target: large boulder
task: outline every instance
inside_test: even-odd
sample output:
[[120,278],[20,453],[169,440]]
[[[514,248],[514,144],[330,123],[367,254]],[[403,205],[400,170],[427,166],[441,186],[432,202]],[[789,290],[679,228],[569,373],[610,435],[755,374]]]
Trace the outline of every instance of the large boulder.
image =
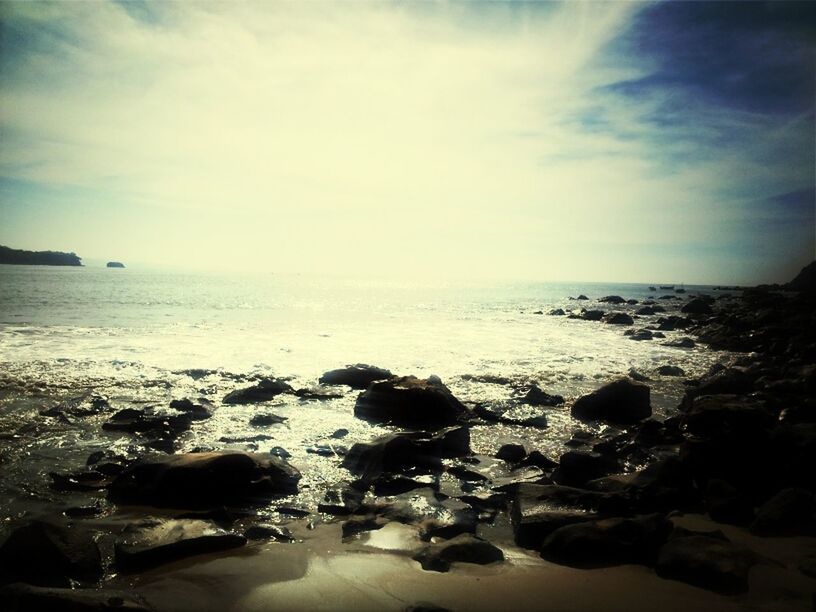
[[91,532],[77,525],[36,520],[18,528],[11,533],[0,548],[0,583],[23,582],[43,586],[68,587],[73,580],[84,582],[96,582],[102,575],[102,562],[100,552]]
[[672,530],[672,523],[660,514],[630,518],[611,518],[567,525],[556,530],[543,541],[541,551],[542,557],[550,561],[569,566],[584,568],[603,567],[633,563],[648,565],[653,565],[657,559],[658,552]]
[[633,318],[629,315],[625,313],[620,312],[616,312],[607,314],[603,319],[604,322],[608,324],[623,325],[632,325],[634,322]]
[[713,313],[711,306],[711,301],[703,298],[696,298],[691,300],[681,308],[681,312],[694,315],[705,315]]
[[511,504],[511,519],[516,543],[521,547],[538,549],[546,537],[555,530],[566,525],[592,520],[599,517],[593,511],[599,503],[602,494],[565,486],[522,483],[517,485]]
[[429,428],[436,429],[461,423],[468,417],[468,411],[465,407],[438,378],[421,379],[411,376],[406,377],[396,377],[383,381],[373,383],[357,399],[354,409],[355,416],[372,422],[421,429]]
[[751,526],[751,532],[758,535],[771,536],[781,536],[805,534],[810,535],[816,533],[816,501],[812,492],[799,488],[789,488],[781,491],[765,502],[759,509]]
[[245,545],[247,539],[243,536],[229,533],[208,521],[187,519],[176,519],[172,520],[151,520],[127,526],[115,544],[115,554],[116,564],[119,569],[133,571],[153,567],[189,556],[225,550]]
[[628,379],[624,378],[608,384],[589,394],[578,398],[571,409],[572,417],[586,421],[594,420],[605,421],[616,424],[632,424],[650,417],[652,413],[650,402],[650,390],[648,386],[636,383]]
[[705,438],[732,438],[750,436],[753,440],[758,434],[763,435],[774,425],[778,417],[767,408],[764,401],[757,397],[727,394],[696,396],[691,402],[691,407],[683,418],[683,423],[689,433]]
[[620,304],[626,303],[626,300],[620,296],[614,295],[608,295],[610,296],[605,296],[598,299],[598,301],[603,303]]
[[586,484],[590,480],[598,479],[611,473],[617,471],[617,465],[615,461],[604,455],[593,452],[570,451],[562,454],[559,460],[559,465],[551,477],[558,484],[570,486],[578,486]]
[[319,380],[320,384],[335,385],[346,385],[355,389],[365,389],[372,383],[376,381],[389,379],[394,376],[389,370],[365,364],[354,364],[342,368],[329,371],[324,373]]
[[190,453],[158,458],[145,459],[128,466],[109,486],[109,497],[117,503],[142,504],[163,507],[194,508],[217,506],[232,503],[251,502],[268,499],[276,496],[296,493],[300,474],[295,468],[277,457],[239,452],[222,451],[203,453]]
[[421,563],[423,569],[432,571],[447,572],[453,562],[478,564],[483,565],[504,560],[504,555],[500,549],[486,541],[471,534],[461,534],[449,540],[442,541],[431,545],[420,552],[413,558]]
[[757,556],[749,549],[735,545],[720,538],[701,535],[688,535],[690,536],[672,538],[660,549],[656,569],[659,576],[685,582],[706,589],[730,595],[747,591],[748,587],[747,581],[750,569],[757,561]]
[[264,402],[271,400],[278,395],[284,393],[293,393],[294,389],[287,383],[280,379],[273,378],[261,380],[254,386],[235,390],[227,394],[222,401],[225,404],[248,404]]

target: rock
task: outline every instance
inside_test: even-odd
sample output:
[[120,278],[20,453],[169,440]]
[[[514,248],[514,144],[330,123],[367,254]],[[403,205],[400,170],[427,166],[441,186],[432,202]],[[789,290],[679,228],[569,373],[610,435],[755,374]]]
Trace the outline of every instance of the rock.
[[657,574],[662,577],[681,581],[702,588],[729,595],[741,593],[748,590],[747,580],[750,569],[756,562],[756,555],[748,549],[734,545],[717,538],[695,535],[670,539],[660,550],[656,567]]
[[106,412],[112,409],[108,401],[107,397],[95,394],[89,392],[77,397],[70,399],[51,408],[39,412],[40,416],[61,417],[79,417],[91,416]]
[[371,383],[392,378],[394,376],[389,370],[365,364],[356,364],[327,372],[322,375],[319,380],[320,384],[339,385],[346,385],[356,389],[366,389]]
[[461,465],[456,465],[448,468],[447,473],[463,481],[470,482],[484,482],[488,480],[486,476],[478,472]]
[[767,409],[764,401],[757,397],[727,394],[697,396],[693,399],[691,407],[683,418],[683,424],[689,433],[706,438],[731,438],[743,436],[755,437],[758,433],[763,434],[775,424],[776,416]]
[[388,523],[382,519],[369,516],[367,517],[349,519],[342,524],[342,537],[344,541],[348,539],[363,533],[381,529]]
[[604,316],[605,312],[601,310],[591,310],[581,309],[580,313],[575,314],[575,313],[568,315],[568,318],[573,319],[579,319],[589,321],[600,321]]
[[548,313],[549,315],[554,316],[563,316],[567,313],[561,308],[557,308],[555,309],[551,309]]
[[697,345],[693,339],[686,337],[682,337],[668,342],[663,343],[663,346],[666,346],[678,348],[693,348]]
[[130,433],[141,433],[172,440],[190,428],[192,423],[192,417],[188,414],[173,415],[157,414],[149,410],[124,409],[114,414],[109,421],[103,423],[102,428],[109,431],[122,431]]
[[464,456],[470,454],[469,441],[469,428],[460,426],[433,433],[424,432],[389,434],[380,437],[368,443],[358,443],[354,444],[341,464],[365,483],[370,483],[387,473],[398,473],[410,468],[418,468],[431,471],[441,471],[441,459]]
[[639,382],[644,382],[652,380],[647,376],[641,373],[633,368],[629,368],[628,375],[632,380]]
[[727,394],[744,394],[748,393],[754,389],[754,379],[742,369],[738,368],[729,368],[716,371],[702,378],[697,387],[688,391],[683,403],[688,404],[688,399],[697,396],[704,395]]
[[617,470],[618,466],[613,460],[601,454],[575,451],[568,451],[559,458],[559,465],[552,475],[553,481],[561,485],[574,486],[583,485],[589,481],[605,476]]
[[[473,409],[474,414],[488,422],[541,428],[546,428],[548,425],[546,415],[540,414],[533,416],[522,416],[526,411],[529,415],[529,411],[519,410],[519,405],[499,403],[489,406],[482,404],[477,404]],[[514,413],[522,413],[519,417],[507,416]]]
[[170,401],[170,407],[190,415],[193,420],[205,420],[211,417],[214,409],[214,405],[206,399],[200,398],[198,404],[187,398],[182,399],[178,399]]
[[109,261],[111,262],[107,262],[106,267],[109,268],[117,268],[124,269],[125,265],[123,263],[116,261]]
[[410,376],[399,378],[395,377],[387,380],[373,383],[358,398],[355,404],[354,413],[356,417],[376,423],[396,425],[401,427],[426,428],[436,429],[463,422],[468,415],[468,410],[450,391],[446,386],[437,380],[428,379],[424,380]]
[[289,529],[277,525],[259,524],[247,528],[244,532],[244,537],[248,540],[272,540],[283,543],[290,543],[295,541]]
[[811,578],[816,578],[816,554],[810,554],[812,555],[807,555],[801,559],[797,566],[800,572]]
[[255,415],[250,419],[249,424],[256,427],[262,427],[285,423],[289,418],[270,413],[261,414]]
[[808,294],[812,294],[816,292],[816,260],[803,268],[796,277],[785,285],[786,289],[793,291],[797,291]]
[[544,539],[555,530],[566,525],[595,519],[599,516],[589,511],[596,507],[602,495],[597,493],[570,487],[529,483],[522,483],[517,486],[511,502],[511,519],[516,543],[525,548],[539,549]]
[[543,455],[540,451],[534,450],[521,460],[519,464],[521,466],[534,466],[546,471],[551,470],[559,465],[558,463]]
[[101,490],[110,484],[110,477],[93,470],[92,471],[61,474],[53,472],[49,472],[49,476],[52,480],[51,487],[58,491],[81,491],[88,492]]
[[242,546],[246,543],[246,538],[226,531],[207,521],[183,519],[145,521],[127,526],[115,544],[115,557],[117,568],[128,571],[137,571],[160,565],[190,556],[220,551]]
[[275,446],[270,449],[270,455],[283,459],[287,459],[291,458],[291,454],[285,449],[279,446]]
[[539,310],[532,313],[535,315],[542,315],[544,314],[543,311]]
[[587,300],[589,299],[586,295],[582,294],[581,294],[575,299],[578,300]]
[[219,441],[226,444],[245,444],[271,440],[275,438],[272,436],[265,434],[254,434],[256,435],[240,436],[223,436],[219,438]]
[[307,453],[325,457],[335,457],[344,456],[348,453],[348,449],[342,446],[333,446],[329,444],[324,445],[314,445],[310,446],[305,449]]
[[353,485],[342,490],[330,490],[326,492],[322,501],[317,507],[318,512],[338,516],[346,516],[358,512],[362,505],[363,493]]
[[483,539],[469,534],[462,534],[451,539],[434,544],[424,549],[413,558],[421,563],[423,570],[446,572],[450,569],[450,565],[455,562],[478,564],[483,565],[505,560],[501,550]]
[[542,542],[541,553],[543,558],[559,564],[582,568],[595,568],[626,564],[640,564],[653,566],[657,559],[658,552],[672,530],[672,523],[659,514],[629,518],[611,518],[568,525],[556,529]]
[[296,493],[301,474],[282,459],[265,455],[226,451],[201,453],[190,453],[139,461],[127,467],[109,486],[109,497],[117,503],[138,504],[184,508],[195,508],[245,502],[253,502],[281,495]]
[[685,371],[681,368],[677,366],[669,365],[664,365],[657,368],[657,372],[659,375],[676,377],[685,375]]
[[523,459],[527,454],[524,446],[517,444],[504,444],[499,449],[496,455],[496,458],[509,462],[517,462]]
[[635,312],[636,315],[643,316],[648,316],[660,313],[665,312],[665,308],[661,306],[657,305],[644,305]]
[[624,335],[628,336],[630,340],[639,341],[648,341],[654,339],[654,333],[649,330],[645,329],[641,329],[632,331],[632,333],[627,333],[631,330],[627,330]]
[[571,410],[572,416],[580,420],[598,420],[618,424],[632,424],[651,416],[650,391],[648,386],[632,382],[628,379],[621,379],[604,386],[590,394],[580,397],[574,404]]
[[536,385],[531,385],[527,393],[521,401],[524,403],[535,406],[557,406],[564,403],[564,397],[557,395],[550,395],[543,391]]
[[633,318],[629,315],[625,313],[616,312],[618,313],[610,313],[606,315],[603,319],[604,322],[608,324],[623,325],[632,325],[634,322]]
[[76,524],[35,520],[14,530],[0,547],[0,584],[19,581],[41,586],[69,587],[72,580],[83,582],[94,583],[101,578],[103,572],[101,555],[91,532]]
[[805,489],[797,488],[788,488],[779,492],[760,507],[751,526],[751,532],[757,535],[770,536],[811,535],[816,533],[816,501],[813,494]]
[[373,484],[373,491],[376,496],[396,496],[419,489],[425,488],[429,488],[435,491],[439,491],[439,483],[437,475],[415,475],[410,477],[401,475],[395,475],[385,474],[378,477]]
[[622,304],[626,302],[626,300],[620,296],[614,295],[610,295],[598,299],[599,302],[605,303],[618,304]]
[[701,298],[696,298],[691,300],[681,307],[681,312],[694,315],[705,315],[712,314],[713,311],[708,300]]
[[0,599],[6,612],[55,611],[78,612],[111,612],[115,611],[132,612],[150,612],[154,609],[140,596],[130,591],[107,589],[84,589],[41,587],[20,583],[16,583],[0,588]]
[[382,516],[388,519],[421,527],[421,535],[426,540],[435,537],[450,538],[463,533],[475,533],[478,519],[476,511],[469,505],[459,500],[440,495],[429,489],[420,489],[389,498],[388,503],[379,511]]
[[660,317],[657,321],[659,331],[674,331],[678,329],[684,329],[690,326],[693,322],[689,319],[673,315],[665,317]]
[[716,522],[743,525],[749,523],[754,517],[753,507],[749,499],[737,489],[724,480],[714,478],[708,481],[705,497],[706,505],[710,517]]
[[284,381],[280,379],[263,379],[255,385],[251,387],[235,390],[229,393],[223,398],[222,403],[227,404],[247,404],[265,402],[273,399],[278,395],[284,393],[293,393],[294,391],[292,387]]
[[334,439],[341,439],[345,437],[350,433],[348,429],[342,428],[339,429],[332,433],[330,437]]

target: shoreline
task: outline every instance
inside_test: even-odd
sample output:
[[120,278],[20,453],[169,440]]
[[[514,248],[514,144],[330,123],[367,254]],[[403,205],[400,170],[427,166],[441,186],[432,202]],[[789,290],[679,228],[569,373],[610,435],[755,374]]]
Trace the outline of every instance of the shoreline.
[[[535,455],[536,448],[510,449],[498,460],[472,453],[468,429],[476,422],[530,426],[529,415],[542,414],[565,401],[540,390],[528,393],[525,412],[465,408],[438,379],[388,378],[383,374],[350,385],[358,395],[354,416],[389,425],[391,432],[369,443],[356,443],[342,454],[330,447],[326,456],[341,463],[358,479],[328,492],[316,515],[270,521],[290,530],[295,544],[250,542],[231,551],[196,555],[174,562],[178,550],[163,549],[158,567],[126,576],[115,570],[127,526],[146,516],[187,529],[216,528],[220,539],[253,526],[253,505],[220,498],[217,489],[195,513],[130,506],[111,497],[122,477],[141,465],[127,458],[99,457],[111,474],[98,473],[91,462],[87,471],[54,479],[74,496],[113,501],[114,505],[68,519],[73,533],[86,532],[103,552],[98,568],[102,589],[79,589],[72,596],[133,587],[150,609],[270,609],[344,609],[407,609],[424,601],[448,609],[490,609],[511,601],[513,609],[539,609],[543,598],[557,609],[649,609],[693,604],[719,608],[797,609],[809,604],[816,580],[795,566],[816,555],[812,477],[807,470],[816,448],[813,404],[809,397],[814,388],[813,297],[808,291],[792,292],[770,287],[715,301],[687,295],[680,312],[647,319],[645,328],[576,310],[575,318],[619,324],[654,341],[654,334],[679,329],[712,347],[743,352],[732,367],[717,368],[690,384],[676,416],[660,421],[648,418],[652,411],[623,415],[620,397],[611,402],[598,390],[579,399],[592,413],[578,418],[604,427],[576,430],[571,448],[559,458]],[[87,398],[45,416],[77,420],[101,414],[107,427],[148,436],[171,454],[152,459],[161,467],[190,455],[192,476],[207,453],[172,454],[174,440],[190,428],[195,414],[208,419],[217,408],[206,403],[175,406],[186,418],[128,410],[112,415],[106,401]],[[317,402],[332,393],[331,381],[311,389],[294,389],[281,379],[254,380],[224,398],[223,404],[263,402],[281,393],[312,394]],[[401,539],[401,552],[374,550],[365,543],[393,525],[416,532],[416,538]],[[462,537],[462,548],[443,570],[422,569],[427,559],[443,559],[445,542]],[[277,471],[286,461],[250,456],[254,466],[275,475],[271,487],[284,486]],[[710,564],[690,571],[683,547],[694,544]],[[644,385],[630,380],[623,388],[627,410],[638,403]],[[135,499],[171,504],[141,484],[131,491]],[[620,539],[615,530],[624,525],[646,535]],[[3,550],[0,544],[0,568],[5,576],[15,575]],[[13,610],[19,593],[7,586],[4,592]],[[344,540],[341,528],[351,523],[357,534]],[[736,558],[743,567],[737,571],[721,567]],[[371,375],[361,367],[340,377]],[[409,509],[419,501],[427,506],[418,514]],[[394,445],[413,444],[408,455]],[[158,548],[180,541],[164,537]],[[79,584],[91,588],[95,581],[79,578]],[[558,537],[572,543],[559,550]],[[758,444],[771,456],[757,456]],[[542,576],[552,577],[553,583],[539,584]],[[489,561],[498,550],[504,561]],[[582,597],[591,584],[593,598]],[[680,555],[667,561],[668,549]],[[570,408],[575,419],[577,400]]]

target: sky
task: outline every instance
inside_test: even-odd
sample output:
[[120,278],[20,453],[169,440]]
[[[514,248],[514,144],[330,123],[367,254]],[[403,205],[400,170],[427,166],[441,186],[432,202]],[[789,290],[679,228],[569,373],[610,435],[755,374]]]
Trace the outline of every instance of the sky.
[[457,278],[741,284],[786,281],[816,256],[814,108],[816,104],[816,4],[779,2],[607,2],[404,3],[138,2],[0,3],[0,244],[24,249],[73,251],[88,259],[198,269]]

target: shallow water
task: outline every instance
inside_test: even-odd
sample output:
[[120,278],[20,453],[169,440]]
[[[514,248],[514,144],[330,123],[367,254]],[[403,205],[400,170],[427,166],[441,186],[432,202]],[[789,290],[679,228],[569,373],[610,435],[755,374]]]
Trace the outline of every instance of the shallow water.
[[[108,396],[115,408],[167,405],[171,398],[203,396],[218,404],[227,391],[249,384],[236,379],[236,375],[270,375],[290,377],[293,388],[314,386],[322,372],[354,362],[372,363],[398,374],[438,375],[464,403],[507,403],[532,382],[567,399],[566,407],[535,409],[547,415],[549,428],[541,430],[512,426],[476,426],[472,431],[473,451],[490,455],[504,442],[519,441],[557,457],[577,424],[569,416],[570,400],[633,368],[652,376],[652,403],[658,417],[672,413],[683,393],[682,379],[654,376],[657,365],[678,364],[691,378],[725,357],[702,347],[688,350],[661,346],[660,341],[634,342],[623,336],[623,327],[537,314],[555,307],[632,311],[635,307],[598,304],[593,300],[609,293],[640,300],[668,293],[650,291],[646,285],[582,284],[448,284],[286,276],[228,276],[82,268],[0,266],[0,434],[4,434],[1,514],[6,518],[20,512],[20,503],[65,503],[66,496],[49,491],[47,471],[80,468],[89,453],[103,448],[138,453],[133,436],[98,429],[105,417],[90,417],[69,426],[38,415],[38,410],[90,390]],[[275,445],[286,448],[304,475],[300,505],[315,506],[326,489],[348,477],[336,457],[321,457],[306,451],[312,445],[330,443],[344,447],[386,431],[352,417],[356,393],[347,389],[341,399],[308,402],[287,394],[262,406],[224,406],[179,439],[179,448],[239,448],[265,452]],[[287,423],[263,428],[249,426],[249,418],[261,411],[288,417]],[[242,443],[222,443],[219,438],[260,435],[271,439]],[[505,376],[511,385],[480,382],[468,377]],[[195,379],[184,370],[206,367],[211,373]],[[341,441],[329,438],[340,427],[350,431]],[[568,300],[582,292],[593,299],[585,303]],[[689,293],[707,289],[687,286]]]

